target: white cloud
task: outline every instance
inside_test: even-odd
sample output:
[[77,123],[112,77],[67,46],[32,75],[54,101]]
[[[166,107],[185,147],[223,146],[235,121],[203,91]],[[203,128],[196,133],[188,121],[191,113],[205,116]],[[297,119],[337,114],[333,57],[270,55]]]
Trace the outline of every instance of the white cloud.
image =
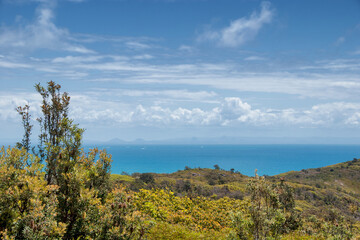
[[[218,89],[223,89],[237,91],[276,93],[280,93],[311,97],[331,99],[339,99],[352,98],[360,89],[358,73],[345,73],[337,74],[326,72],[317,73],[315,72],[301,72],[301,73],[282,71],[283,72],[267,72],[239,71],[240,66],[233,63],[209,64],[204,63],[184,64],[162,64],[156,65],[140,62],[133,62],[127,60],[123,61],[111,61],[95,63],[82,63],[65,66],[71,69],[85,71],[97,71],[103,75],[109,74],[115,77],[91,78],[95,81],[104,81],[125,82],[135,84],[151,84],[153,83],[166,85],[175,84],[173,85],[181,84],[191,86],[205,86]],[[125,75],[127,77],[120,77]]]
[[134,41],[129,41],[125,43],[128,48],[135,50],[140,50],[149,49],[150,47],[150,45],[140,42]]
[[[33,75],[33,70],[45,73],[39,78],[57,80],[69,76],[73,79],[81,79],[96,82],[106,81],[110,84],[130,84],[134,85],[151,84],[160,84],[166,88],[172,88],[177,85],[186,85],[186,89],[202,86],[208,88],[241,92],[280,93],[305,97],[313,97],[323,99],[334,99],[338,100],[353,99],[360,92],[359,73],[350,70],[360,68],[360,62],[356,59],[344,59],[316,62],[311,66],[293,69],[286,71],[244,71],[242,65],[234,62],[216,63],[209,63],[175,64],[165,63],[155,64],[146,60],[151,59],[153,55],[136,55],[132,56],[104,55],[97,54],[93,55],[71,55],[47,59],[5,56],[0,57],[0,68],[19,69]],[[324,71],[332,68],[346,70],[346,72]],[[303,72],[304,68],[311,68],[311,71]],[[38,78],[32,80],[37,82]],[[11,74],[16,75],[16,71]]]
[[274,15],[274,11],[270,7],[270,2],[262,2],[261,6],[261,10],[259,14],[257,12],[253,12],[250,17],[246,18],[247,17],[240,18],[230,23],[230,25],[222,30],[214,31],[209,30],[204,33],[200,36],[198,40],[202,41],[206,40],[215,41],[219,43],[220,45],[228,47],[236,47],[242,45],[255,37],[258,33],[261,28],[266,24],[271,22]]
[[302,127],[321,127],[338,126],[342,127],[360,125],[360,103],[354,103],[338,102],[316,105],[307,110],[284,109],[280,110],[266,109],[253,109],[249,103],[243,101],[237,97],[224,98],[223,100],[217,103],[213,102],[214,107],[207,109],[198,107],[192,108],[179,107],[171,108],[158,105],[145,106],[141,104],[135,106],[131,106],[124,103],[113,101],[112,102],[97,100],[93,97],[77,95],[73,100],[72,116],[81,121],[96,121],[100,120],[112,124],[123,124],[144,125],[148,126],[155,125],[175,125],[216,126],[228,126],[247,125],[255,127],[258,126],[275,126],[284,125]]
[[302,70],[311,70],[315,69],[324,70],[341,71],[345,70],[352,71],[356,71],[360,70],[360,63],[359,59],[337,59],[333,60],[328,60],[318,61],[317,63],[310,66],[304,66],[299,68]]
[[0,68],[29,68],[32,66],[28,64],[19,63],[15,63],[13,62],[0,60]]
[[65,44],[64,49],[66,51],[79,53],[84,54],[91,54],[96,53],[96,52],[83,46],[79,46],[73,45]]
[[346,39],[344,38],[346,37],[341,36],[343,37],[340,37],[336,40],[335,45],[340,45],[344,43]]
[[92,62],[96,62],[102,59],[104,57],[100,56],[68,56],[64,57],[59,57],[52,60],[53,63],[64,63],[71,64],[75,63]]
[[339,127],[343,127],[353,125],[358,125],[356,116],[359,116],[360,112],[360,103],[333,102],[335,103],[331,103],[315,105],[309,109],[301,111],[297,111],[293,109],[286,109],[281,112],[280,117],[282,122],[286,124],[294,124],[308,126],[319,126],[332,127],[336,126]]
[[345,123],[347,124],[356,125],[360,125],[360,112],[355,112],[357,113],[352,114],[346,121]]
[[267,60],[265,58],[257,56],[251,56],[247,57],[243,60],[248,61],[262,61]]
[[186,45],[181,45],[178,49],[181,51],[185,52],[189,52],[190,53],[194,51],[194,48],[190,46]]
[[151,55],[147,54],[142,54],[144,55],[137,55],[133,57],[133,59],[140,60],[147,60],[155,58]]
[[[102,94],[98,95],[88,94],[73,94],[71,100],[70,117],[74,118],[76,122],[94,122],[108,126],[115,125],[157,126],[189,125],[198,126],[238,126],[245,125],[255,127],[270,126],[317,127],[360,127],[360,103],[342,102],[338,102],[314,105],[313,107],[303,110],[297,110],[292,108],[276,110],[272,109],[255,109],[248,103],[243,101],[237,97],[233,97],[225,98],[218,102],[215,101],[211,103],[211,107],[198,107],[188,108],[179,106],[173,107],[166,106],[166,104],[160,105],[149,104],[143,101],[147,106],[142,104],[128,103],[124,101],[105,100]],[[41,113],[41,100],[39,94],[31,93],[0,93],[0,120],[7,120],[16,121],[19,119],[15,109],[19,105],[29,104],[31,107],[31,113],[35,120]],[[206,98],[210,94],[204,94],[207,96],[199,96]],[[141,98],[144,93],[139,93]]]
[[35,118],[36,118],[41,115],[40,114],[41,110],[40,105],[40,98],[41,97],[36,94],[32,93],[23,93],[11,94],[3,92],[0,92],[0,119],[3,120],[10,120],[14,121],[19,120],[21,119],[15,109],[19,106],[23,106],[27,104],[31,106],[30,109],[30,114]]
[[214,92],[200,91],[177,90],[164,90],[160,91],[148,90],[129,90],[117,89],[119,90],[110,91],[106,91],[113,96],[119,96],[140,97],[164,97],[174,99],[182,99],[197,100],[201,100],[214,97],[218,95]]
[[261,110],[257,109],[254,110],[248,103],[244,102],[239,98],[235,97],[230,98],[225,98],[221,106],[218,111],[221,116],[222,121],[221,125],[228,125],[235,122],[246,123],[250,123],[255,125],[262,124],[267,125],[267,122],[270,123],[272,122],[273,118],[276,118],[275,114],[263,112]]
[[70,32],[66,29],[58,28],[53,22],[54,18],[53,7],[54,4],[49,4],[56,1],[40,1],[43,3],[36,11],[36,18],[34,22],[23,26],[21,25],[17,27],[8,27],[4,26],[1,28],[0,39],[0,46],[3,50],[22,51],[31,51],[39,49],[49,49],[58,51],[62,50],[84,54],[93,53],[95,52],[81,45],[73,44],[70,40]]

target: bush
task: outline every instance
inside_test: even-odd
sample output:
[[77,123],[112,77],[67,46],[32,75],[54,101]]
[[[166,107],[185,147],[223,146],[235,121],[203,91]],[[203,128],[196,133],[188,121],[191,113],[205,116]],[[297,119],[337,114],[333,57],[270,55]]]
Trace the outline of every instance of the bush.
[[155,182],[155,180],[153,174],[149,173],[143,173],[141,174],[140,175],[140,180],[147,184],[154,184]]

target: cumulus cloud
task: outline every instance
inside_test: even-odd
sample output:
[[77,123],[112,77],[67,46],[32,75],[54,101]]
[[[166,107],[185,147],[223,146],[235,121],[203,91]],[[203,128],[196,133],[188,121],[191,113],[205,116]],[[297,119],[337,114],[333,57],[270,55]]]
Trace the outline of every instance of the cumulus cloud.
[[240,98],[234,97],[229,98],[225,98],[219,110],[220,115],[222,120],[221,125],[228,125],[232,123],[248,123],[256,125],[271,124],[276,117],[276,115],[268,112],[264,112],[258,109],[252,109],[249,103],[243,102]]
[[279,110],[267,109],[253,109],[249,103],[243,101],[237,97],[230,98],[225,98],[215,107],[208,109],[196,107],[197,108],[190,108],[178,107],[174,109],[156,105],[150,106],[138,105],[131,110],[130,108],[120,110],[119,106],[114,106],[114,108],[100,108],[89,111],[83,111],[79,108],[76,114],[77,118],[89,121],[97,120],[101,119],[116,124],[155,125],[184,125],[207,126],[230,126],[247,125],[256,127],[263,126],[281,126],[285,124],[289,126],[306,127],[320,127],[339,126],[343,127],[350,126],[360,126],[360,103],[351,103],[339,102],[316,105],[306,110],[284,109]]
[[[113,125],[122,125],[127,124],[138,126],[172,126],[176,125],[185,126],[189,125],[194,126],[240,126],[244,125],[253,127],[270,126],[318,127],[360,127],[360,103],[337,102],[315,105],[308,109],[301,110],[292,108],[288,109],[255,109],[248,103],[237,97],[231,97],[225,98],[218,102],[213,102],[211,107],[198,107],[188,108],[179,106],[173,107],[162,105],[151,104],[145,105],[143,103],[137,104],[129,104],[125,101],[112,101],[98,98],[98,96],[94,95],[74,94],[71,99],[70,116],[78,122],[96,122],[96,124]],[[19,118],[14,109],[20,105],[31,104],[31,114],[35,118],[41,115],[41,98],[35,94],[22,93],[20,94],[10,94],[2,93],[0,99],[0,119],[13,121]]]
[[220,45],[228,47],[236,47],[242,45],[255,37],[264,25],[271,22],[273,18],[274,14],[274,10],[270,6],[270,2],[261,2],[261,9],[260,13],[254,12],[248,17],[243,17],[231,22],[229,26],[223,29],[216,31],[209,30],[202,34],[199,38],[200,41],[209,40],[218,42]]
[[42,4],[36,9],[36,19],[32,23],[15,27],[7,27],[5,26],[1,27],[0,40],[0,48],[5,49],[28,51],[31,51],[41,49],[62,50],[84,54],[94,53],[95,52],[83,46],[75,44],[70,41],[70,34],[68,30],[63,28],[58,28],[54,23],[54,14],[53,9],[56,1],[40,1]]

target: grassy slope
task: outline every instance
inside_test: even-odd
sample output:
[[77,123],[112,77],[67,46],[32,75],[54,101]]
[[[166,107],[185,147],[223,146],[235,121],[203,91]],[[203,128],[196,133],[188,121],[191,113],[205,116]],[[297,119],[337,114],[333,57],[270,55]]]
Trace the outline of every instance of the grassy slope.
[[320,168],[308,169],[296,172],[292,171],[272,177],[277,180],[283,177],[295,188],[295,193],[298,205],[305,213],[315,214],[324,216],[331,215],[331,209],[335,209],[338,214],[348,218],[360,221],[360,159],[354,159],[354,160]]
[[319,188],[323,188],[334,189],[339,191],[351,193],[356,194],[360,194],[360,159],[355,159],[352,161],[350,161],[320,168],[309,169],[296,172],[295,171],[284,173],[277,176],[285,177],[287,181],[313,186],[317,186]]

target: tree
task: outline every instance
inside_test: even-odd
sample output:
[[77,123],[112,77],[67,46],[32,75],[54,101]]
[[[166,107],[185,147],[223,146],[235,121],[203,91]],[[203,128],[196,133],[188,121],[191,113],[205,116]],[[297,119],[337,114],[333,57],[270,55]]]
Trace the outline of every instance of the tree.
[[245,211],[238,212],[232,216],[236,234],[232,237],[235,239],[249,239],[247,238],[262,239],[273,238],[278,239],[280,235],[297,229],[300,225],[300,216],[295,210],[295,204],[293,192],[293,189],[285,183],[283,177],[280,183],[273,184],[266,181],[265,177],[259,177],[255,172],[255,177],[249,180],[247,186],[247,190],[250,194],[250,201]]
[[70,102],[70,98],[65,91],[62,95],[60,92],[61,86],[50,80],[46,89],[38,83],[35,86],[36,91],[42,96],[42,105],[41,107],[43,115],[36,120],[39,122],[41,132],[39,136],[38,155],[41,160],[45,160],[47,169],[46,174],[47,182],[50,184],[57,184],[56,161],[60,152],[60,148],[64,147],[68,149],[71,148],[72,157],[79,153],[79,149],[81,144],[81,136],[84,130],[79,128],[73,124],[72,120],[68,119],[68,111]]
[[[111,158],[106,152],[95,149],[86,154],[81,150],[81,141],[84,130],[78,127],[68,116],[70,98],[67,93],[60,93],[61,86],[51,81],[49,81],[46,88],[37,83],[34,88],[42,97],[42,116],[37,119],[40,126],[39,142],[38,149],[36,153],[41,162],[45,161],[45,179],[48,186],[56,186],[57,190],[56,195],[56,220],[66,226],[66,230],[63,237],[65,239],[77,239],[87,235],[86,226],[86,219],[83,215],[93,207],[92,202],[97,200],[104,203],[108,193],[110,192],[110,184],[109,180],[110,176]],[[30,142],[29,137],[31,133],[29,106],[19,107],[16,109],[22,117],[25,131],[24,138],[21,144],[28,151],[30,147]]]
[[17,147],[20,148],[25,148],[27,152],[29,152],[31,144],[30,139],[31,131],[33,126],[30,124],[30,120],[31,114],[30,116],[29,110],[30,106],[28,105],[26,105],[23,107],[20,106],[16,108],[16,111],[21,115],[23,127],[24,127],[24,135],[22,141],[17,143]]
[[36,240],[59,239],[142,239],[149,226],[148,221],[136,209],[133,203],[133,196],[122,189],[110,189],[110,179],[111,157],[105,150],[92,149],[86,154],[81,148],[81,142],[83,130],[68,117],[70,98],[67,93],[60,93],[61,86],[50,81],[46,88],[37,83],[35,87],[42,97],[42,116],[36,120],[40,123],[40,129],[38,150],[29,154],[31,129],[29,110],[30,106],[18,107],[17,111],[22,117],[25,133],[22,141],[17,148],[0,149],[0,239],[32,239]]

